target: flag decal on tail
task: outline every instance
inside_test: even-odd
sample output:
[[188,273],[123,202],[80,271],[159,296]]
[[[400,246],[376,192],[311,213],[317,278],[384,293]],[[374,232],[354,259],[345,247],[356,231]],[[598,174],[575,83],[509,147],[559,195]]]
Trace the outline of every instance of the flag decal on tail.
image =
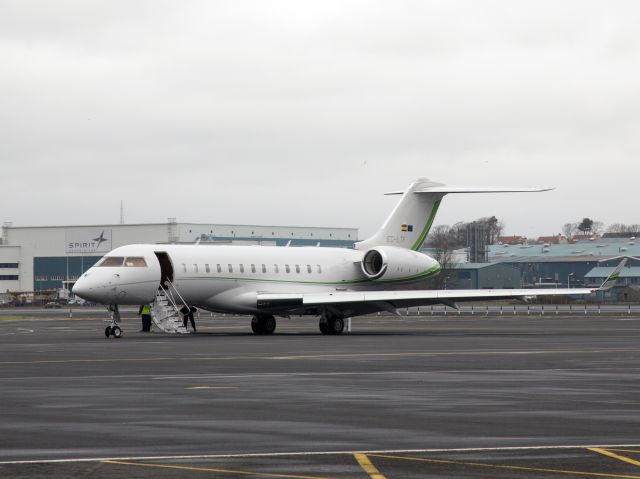
[[404,225],[401,225],[401,231],[406,232],[412,232],[413,230],[413,225],[406,224],[402,224]]

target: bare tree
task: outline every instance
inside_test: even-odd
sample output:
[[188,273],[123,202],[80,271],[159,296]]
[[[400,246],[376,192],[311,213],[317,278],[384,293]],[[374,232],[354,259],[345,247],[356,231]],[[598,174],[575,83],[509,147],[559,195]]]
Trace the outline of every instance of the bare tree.
[[636,224],[631,224],[627,225],[622,223],[615,223],[610,225],[606,230],[607,233],[614,233],[618,234],[623,233],[636,233],[640,232],[640,225]]
[[466,229],[467,223],[460,222],[451,227],[447,225],[438,225],[431,230],[426,242],[427,246],[436,249],[445,249],[452,250],[466,246]]
[[600,235],[604,230],[604,223],[601,221],[595,220],[592,222],[591,229],[591,233],[595,235]]
[[619,223],[615,223],[608,226],[606,232],[609,233],[625,233],[626,231],[627,226],[625,224]]
[[434,259],[436,259],[440,265],[441,269],[440,273],[432,279],[430,286],[434,289],[443,289],[445,286],[451,288],[454,284],[455,277],[452,273],[454,265],[453,258],[453,250],[449,249],[437,249],[434,254]]
[[486,233],[487,239],[486,237],[487,244],[496,244],[499,236],[501,236],[504,229],[504,223],[500,220],[499,220],[494,216],[489,217],[485,217],[478,220],[475,222],[483,224]]
[[460,223],[450,227],[447,225],[438,225],[432,229],[428,238],[427,243],[429,247],[434,248],[433,257],[439,262],[441,269],[441,273],[428,281],[428,287],[435,289],[442,289],[446,285],[450,288],[452,275],[451,274],[453,266],[453,251],[460,246],[464,245],[464,241],[460,244]]
[[577,230],[577,223],[565,223],[562,228],[562,232],[566,239],[570,241]]
[[451,242],[450,232],[451,228],[447,225],[438,225],[430,231],[429,236],[427,240],[427,246],[438,249],[443,249],[447,248]]
[[459,222],[454,224],[451,228],[451,232],[450,232],[452,244],[456,245],[456,247],[462,247],[466,245],[467,239],[467,235],[468,223],[463,222]]
[[[429,286],[434,288],[441,289],[445,284],[449,288],[453,286],[455,281],[456,276],[452,274],[454,266],[454,250],[466,246],[468,241],[468,228],[471,223],[459,222],[452,226],[444,225],[440,225],[433,227],[426,241],[427,246],[434,249],[433,256],[441,265],[441,273],[433,279],[429,281]],[[487,244],[495,244],[502,233],[504,229],[504,223],[494,216],[477,219],[475,223],[480,223],[485,235],[484,239]]]

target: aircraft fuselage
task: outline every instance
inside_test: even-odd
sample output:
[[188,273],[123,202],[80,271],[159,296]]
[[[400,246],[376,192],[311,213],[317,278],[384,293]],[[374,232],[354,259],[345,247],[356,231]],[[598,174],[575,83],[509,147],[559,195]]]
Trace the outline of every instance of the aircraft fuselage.
[[142,244],[124,246],[113,250],[79,279],[74,286],[75,293],[88,300],[109,305],[138,305],[152,302],[162,281],[167,277],[189,303],[213,311],[248,314],[256,314],[260,312],[257,306],[257,293],[311,293],[337,291],[375,291],[422,280],[439,272],[439,264],[434,258],[412,251],[410,259],[393,263],[386,275],[378,279],[372,279],[365,274],[362,267],[364,251],[342,248],[210,245],[164,245]]

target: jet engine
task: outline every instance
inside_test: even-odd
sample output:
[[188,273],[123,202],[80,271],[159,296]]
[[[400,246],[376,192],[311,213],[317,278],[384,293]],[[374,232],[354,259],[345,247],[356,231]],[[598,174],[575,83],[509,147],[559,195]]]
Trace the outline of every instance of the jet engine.
[[424,254],[408,249],[390,246],[380,246],[368,250],[364,255],[361,264],[362,270],[366,277],[372,280],[397,280],[418,279],[434,273],[438,271],[440,266],[436,260]]

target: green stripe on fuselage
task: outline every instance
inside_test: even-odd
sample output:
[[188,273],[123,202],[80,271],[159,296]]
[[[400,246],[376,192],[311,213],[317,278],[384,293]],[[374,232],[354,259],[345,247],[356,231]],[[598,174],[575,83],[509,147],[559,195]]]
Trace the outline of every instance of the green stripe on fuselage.
[[435,202],[424,228],[417,240],[411,248],[411,250],[418,251],[422,246],[430,230],[436,215],[442,199],[440,199]]

